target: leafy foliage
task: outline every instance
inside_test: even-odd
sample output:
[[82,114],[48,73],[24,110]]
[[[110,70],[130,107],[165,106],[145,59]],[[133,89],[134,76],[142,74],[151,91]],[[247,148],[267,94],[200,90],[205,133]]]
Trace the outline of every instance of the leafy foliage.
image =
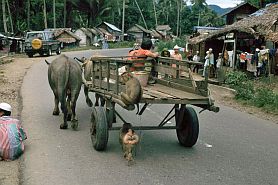
[[[223,21],[211,10],[208,7],[205,0],[194,1],[191,7],[187,6],[186,1],[180,0],[152,0],[148,1],[144,0],[137,0],[139,6],[143,14],[148,29],[152,29],[156,27],[155,14],[156,12],[158,24],[161,25],[168,24],[172,29],[172,33],[176,34],[177,25],[178,7],[180,8],[179,35],[191,34],[193,30],[193,26],[196,26],[199,22],[201,27],[210,24],[214,26],[222,25]],[[66,26],[75,29],[82,27],[90,27],[95,26],[104,21],[111,23],[121,29],[122,27],[122,22],[123,0],[55,0],[56,27],[60,28],[64,26],[64,21],[66,22]],[[34,30],[40,30],[44,29],[43,0],[16,0],[18,1],[8,0],[15,31],[15,33],[19,31],[21,32],[29,29]],[[135,24],[144,25],[142,18],[140,15],[139,10],[135,3],[135,0],[125,0],[125,31]],[[53,19],[54,15],[53,10],[53,0],[46,0],[46,6],[47,24],[49,28],[53,28],[54,24]],[[28,28],[28,2],[30,2],[30,28]],[[3,23],[3,19],[0,19],[0,32],[4,32]],[[7,20],[8,31],[11,31],[9,20]],[[2,8],[0,8],[0,15],[2,15]],[[63,12],[65,8],[67,12]]]
[[[246,75],[244,73],[235,71],[227,74],[226,84],[235,89],[236,93],[235,98],[238,100],[243,101],[247,104],[256,106],[257,107],[261,108],[268,112],[275,113],[273,114],[278,114],[278,94],[276,93],[270,88],[271,84],[264,83],[260,86],[256,88],[253,81],[248,79]],[[262,79],[263,81],[266,79]]]
[[233,88],[242,84],[247,81],[247,77],[246,73],[245,73],[238,71],[231,71],[233,72],[229,72],[226,76],[226,78],[225,83],[232,87]]

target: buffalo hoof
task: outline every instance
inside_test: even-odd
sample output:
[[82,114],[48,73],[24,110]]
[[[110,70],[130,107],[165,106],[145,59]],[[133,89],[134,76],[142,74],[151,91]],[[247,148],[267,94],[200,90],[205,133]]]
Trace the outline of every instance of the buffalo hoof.
[[54,109],[53,114],[54,115],[59,115],[60,112],[59,111],[55,111]]
[[68,125],[63,123],[63,124],[60,125],[60,129],[67,129],[68,127]]
[[78,120],[72,120],[71,123],[71,128],[76,131],[78,127]]
[[99,103],[97,102],[95,102],[95,106],[99,106]]
[[93,105],[92,101],[89,99],[87,100],[86,101],[87,105],[90,107],[94,106]]

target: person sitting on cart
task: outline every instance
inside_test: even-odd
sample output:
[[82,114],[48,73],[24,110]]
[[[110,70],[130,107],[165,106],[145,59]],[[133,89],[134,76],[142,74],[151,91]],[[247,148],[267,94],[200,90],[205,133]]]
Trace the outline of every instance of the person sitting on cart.
[[[149,39],[144,39],[141,44],[141,48],[137,50],[130,51],[128,55],[129,56],[128,60],[142,60],[147,58],[148,57],[154,58],[158,57],[158,53],[155,53],[151,51],[152,45],[152,41]],[[136,70],[144,70],[144,63],[137,63],[133,65],[138,69]],[[131,71],[135,71],[135,68],[130,68]]]

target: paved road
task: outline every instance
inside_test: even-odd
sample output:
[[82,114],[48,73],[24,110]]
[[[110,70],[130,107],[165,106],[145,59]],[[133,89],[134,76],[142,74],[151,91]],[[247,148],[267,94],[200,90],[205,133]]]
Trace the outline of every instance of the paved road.
[[[86,104],[82,92],[78,100],[77,110],[80,126],[79,131],[65,130],[60,130],[59,126],[62,120],[62,116],[52,117],[53,101],[53,96],[47,81],[47,65],[43,62],[36,64],[30,69],[25,77],[22,89],[23,103],[23,111],[22,115],[23,123],[29,137],[26,143],[26,152],[23,158],[23,175],[22,179],[23,185],[86,185],[90,184],[101,185],[115,184],[120,185],[130,184],[159,185],[181,185],[190,184],[199,185],[248,184],[253,185],[278,184],[278,148],[277,144],[278,138],[278,125],[232,109],[221,105],[221,111],[217,114],[210,112],[204,112],[199,115],[200,127],[200,133],[198,143],[192,148],[184,148],[179,145],[174,130],[140,131],[142,141],[138,150],[135,165],[128,167],[124,159],[118,142],[118,131],[110,131],[107,150],[103,152],[98,152],[93,149],[89,135],[90,108]],[[142,124],[149,125],[157,123],[170,107],[165,105],[161,106],[153,105],[147,111],[144,116],[137,117],[134,112],[127,112],[121,108],[117,109],[130,121],[138,125]],[[79,56],[90,56],[92,52],[71,52],[70,55]],[[115,50],[110,51],[105,54],[115,55]],[[121,50],[117,53],[126,52],[125,50]]]

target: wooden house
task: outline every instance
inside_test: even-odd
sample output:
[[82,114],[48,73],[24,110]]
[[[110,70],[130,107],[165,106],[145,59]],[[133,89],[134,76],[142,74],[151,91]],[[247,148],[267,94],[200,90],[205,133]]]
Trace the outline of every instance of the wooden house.
[[120,40],[120,36],[122,35],[122,31],[118,28],[112,24],[105,22],[103,22],[97,26],[97,30],[98,29],[103,33],[105,38],[109,41],[116,41]]
[[70,28],[62,28],[58,29],[53,29],[55,38],[61,42],[62,48],[67,47],[74,47],[79,46],[79,42],[81,41],[81,38],[80,38],[72,32]]
[[80,46],[90,46],[92,44],[93,36],[92,32],[89,29],[85,28],[80,28],[78,29],[73,33],[81,39],[80,44]]
[[247,2],[244,2],[233,8],[221,16],[225,16],[226,18],[226,25],[230,25],[244,18],[249,17],[247,16],[257,11],[258,9],[258,8]]
[[170,29],[171,31],[171,27],[168,25],[157,25],[155,29],[157,31],[158,31],[161,36],[162,34],[163,39],[169,39],[171,34]]
[[266,7],[255,12],[247,17],[236,22],[230,25],[227,25],[221,29],[210,33],[197,36],[189,39],[188,42],[193,45],[199,45],[205,42],[211,41],[215,39],[221,40],[223,41],[222,48],[222,52],[227,49],[228,51],[230,50],[232,54],[232,59],[230,67],[236,68],[236,64],[237,56],[238,52],[243,52],[254,53],[256,48],[261,49],[265,46],[269,49],[273,49],[278,48],[278,3],[274,3],[266,5]]
[[148,30],[137,24],[134,25],[134,26],[127,30],[127,34],[128,33],[135,36],[136,40],[139,42],[140,42],[145,38],[149,38],[151,37],[151,33],[153,33],[149,30]]

